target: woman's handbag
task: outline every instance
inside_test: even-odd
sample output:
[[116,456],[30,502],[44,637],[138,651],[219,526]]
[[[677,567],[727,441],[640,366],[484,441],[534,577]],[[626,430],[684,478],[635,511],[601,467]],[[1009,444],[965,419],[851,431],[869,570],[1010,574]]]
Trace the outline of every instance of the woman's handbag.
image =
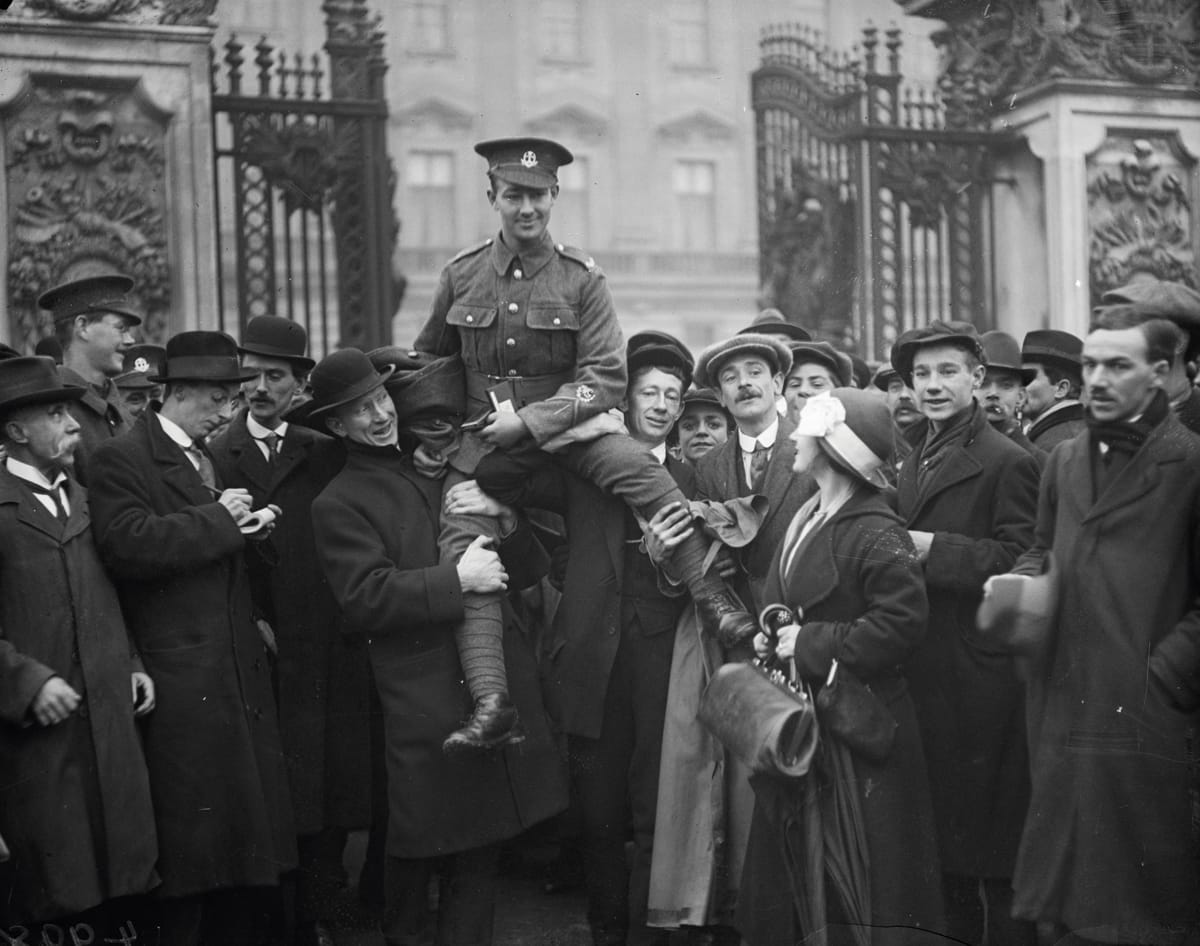
[[816,707],[821,724],[825,729],[838,737],[850,750],[873,762],[882,763],[890,754],[894,745],[897,722],[881,699],[865,684],[834,660],[825,685],[816,696]]
[[780,670],[772,670],[756,662],[724,664],[712,675],[701,697],[698,716],[702,724],[735,756],[755,772],[795,777],[807,774],[816,749],[818,737],[816,716],[812,699],[805,690],[795,688]]

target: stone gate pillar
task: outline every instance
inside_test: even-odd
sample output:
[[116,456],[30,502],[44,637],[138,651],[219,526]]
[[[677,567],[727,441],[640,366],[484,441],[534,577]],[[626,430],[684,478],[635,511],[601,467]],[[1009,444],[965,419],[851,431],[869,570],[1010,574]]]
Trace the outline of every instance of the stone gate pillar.
[[1019,338],[1028,330],[1047,326],[1085,334],[1091,311],[1104,291],[1146,276],[1183,282],[1200,290],[1200,222],[1196,214],[1200,193],[1200,0],[933,0],[898,0],[907,12],[944,19],[948,27],[935,37],[943,56],[941,95],[962,121],[985,120],[998,137],[994,197],[993,253],[998,325]]
[[26,352],[51,329],[34,303],[41,291],[63,280],[99,272],[121,271],[135,278],[137,296],[146,314],[142,332],[152,341],[179,330],[216,327],[217,303],[209,49],[215,27],[210,18],[218,0],[18,0],[0,16],[0,139],[5,153],[0,181],[0,218],[5,228],[0,244],[0,271],[5,275],[0,297],[0,338]]

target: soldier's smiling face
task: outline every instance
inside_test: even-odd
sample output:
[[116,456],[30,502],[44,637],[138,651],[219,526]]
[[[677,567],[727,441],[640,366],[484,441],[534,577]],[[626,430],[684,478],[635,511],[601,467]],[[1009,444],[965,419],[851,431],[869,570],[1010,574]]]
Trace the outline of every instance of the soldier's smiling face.
[[547,229],[558,190],[557,186],[542,188],[535,188],[507,182],[496,176],[493,188],[488,191],[488,199],[501,218],[501,230],[506,244],[512,249],[518,251],[535,246],[542,238]]

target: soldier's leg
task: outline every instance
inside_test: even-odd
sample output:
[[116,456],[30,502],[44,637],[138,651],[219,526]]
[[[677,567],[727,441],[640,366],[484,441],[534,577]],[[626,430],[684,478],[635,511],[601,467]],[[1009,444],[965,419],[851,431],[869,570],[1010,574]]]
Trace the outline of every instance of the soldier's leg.
[[[591,442],[574,444],[558,455],[567,468],[621,499],[643,518],[648,519],[669,503],[688,501],[669,472],[644,445],[626,435],[607,434]],[[686,584],[698,608],[705,628],[716,635],[726,647],[751,638],[758,630],[757,623],[715,570],[703,568],[709,544],[697,530],[675,550],[672,562],[673,569]]]
[[[509,699],[502,641],[503,633],[502,599],[500,594],[463,593],[464,619],[454,628],[455,641],[465,679],[475,707],[472,717],[462,728],[451,734],[444,745],[446,751],[491,747],[522,739],[517,712]],[[491,516],[451,515],[442,512],[439,540],[440,561],[456,563],[478,535],[488,536],[498,543],[500,538],[497,520]],[[469,477],[452,469],[444,480],[444,491]]]

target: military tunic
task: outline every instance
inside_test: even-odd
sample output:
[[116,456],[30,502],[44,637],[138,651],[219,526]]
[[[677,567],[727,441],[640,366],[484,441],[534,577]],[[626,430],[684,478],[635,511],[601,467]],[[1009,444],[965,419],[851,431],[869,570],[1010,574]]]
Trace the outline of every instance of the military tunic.
[[109,381],[103,394],[76,372],[60,365],[59,374],[65,384],[84,387],[86,392],[80,400],[69,402],[69,410],[80,426],[80,442],[74,454],[74,474],[81,484],[87,485],[87,461],[98,445],[129,430],[135,420],[124,406],[116,385]]
[[428,320],[413,347],[442,356],[461,353],[468,379],[469,417],[492,410],[485,390],[500,381],[511,380],[518,395],[519,413],[537,444],[542,444],[577,423],[618,405],[625,395],[626,379],[624,342],[605,277],[592,259],[576,249],[553,243],[547,232],[535,249],[518,255],[497,237],[463,251],[443,268]]

